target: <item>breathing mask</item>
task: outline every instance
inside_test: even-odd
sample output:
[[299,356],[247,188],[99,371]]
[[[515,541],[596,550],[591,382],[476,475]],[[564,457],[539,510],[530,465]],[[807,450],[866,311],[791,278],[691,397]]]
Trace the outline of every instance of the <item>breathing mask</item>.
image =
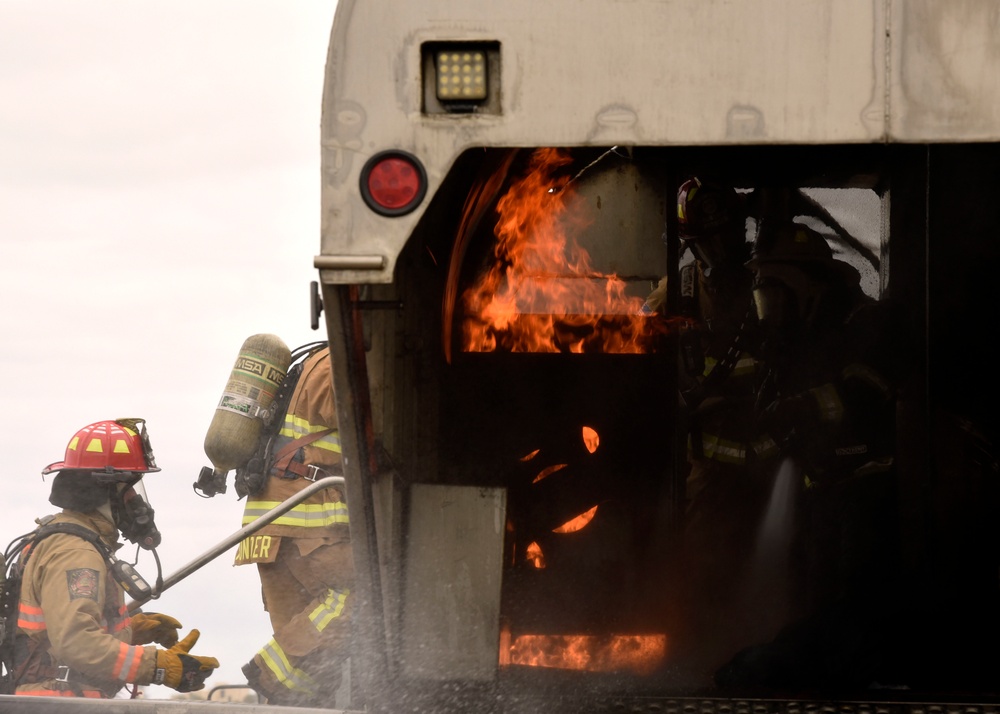
[[111,504],[114,521],[123,537],[144,549],[154,550],[161,542],[161,535],[156,526],[154,519],[154,511],[148,502],[141,479],[132,484],[125,483],[117,484],[111,495]]

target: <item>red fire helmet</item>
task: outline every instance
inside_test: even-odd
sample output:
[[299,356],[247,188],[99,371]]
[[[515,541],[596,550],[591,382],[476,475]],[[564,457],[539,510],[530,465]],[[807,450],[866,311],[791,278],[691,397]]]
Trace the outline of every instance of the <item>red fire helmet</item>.
[[149,472],[155,472],[161,470],[156,466],[143,419],[129,419],[99,421],[86,426],[75,433],[67,445],[64,460],[49,465],[41,472],[45,475],[64,470],[82,470],[109,476],[113,481],[128,480],[127,475],[134,477]]
[[679,228],[681,237],[687,240],[705,239],[723,233],[740,232],[744,228],[745,212],[738,193],[733,187],[699,179],[695,177],[685,181],[679,188],[677,196],[677,209]]

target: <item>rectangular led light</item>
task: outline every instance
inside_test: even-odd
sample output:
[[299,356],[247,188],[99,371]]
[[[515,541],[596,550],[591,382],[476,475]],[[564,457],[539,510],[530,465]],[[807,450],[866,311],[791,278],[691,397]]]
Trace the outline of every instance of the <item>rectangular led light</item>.
[[444,50],[436,53],[437,82],[436,94],[439,101],[480,101],[487,97],[486,53],[480,50]]

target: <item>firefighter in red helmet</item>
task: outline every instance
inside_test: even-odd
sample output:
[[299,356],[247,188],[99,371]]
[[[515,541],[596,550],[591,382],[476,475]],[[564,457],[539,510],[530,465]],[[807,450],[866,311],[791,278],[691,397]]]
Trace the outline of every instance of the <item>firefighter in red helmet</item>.
[[[745,265],[750,256],[746,227],[748,208],[743,197],[733,187],[695,177],[684,182],[677,192],[677,210],[679,234],[683,246],[692,252],[694,259],[681,267],[680,312],[695,326],[682,337],[683,383],[686,404],[694,410],[708,397],[717,397],[739,382],[738,391],[745,392],[744,378],[753,372],[752,344],[755,319],[752,297],[752,275]],[[660,313],[665,306],[668,277],[664,277],[645,301],[643,313]]]
[[[685,401],[693,410],[708,398],[717,396],[731,387],[753,371],[752,347],[755,318],[751,291],[752,275],[745,265],[750,256],[746,227],[748,212],[744,199],[733,187],[695,177],[684,182],[677,192],[677,213],[680,239],[685,249],[690,249],[695,259],[681,267],[680,312],[694,324],[694,328],[683,335],[682,356],[684,360],[682,377]],[[661,313],[665,305],[668,277],[664,277],[646,300],[642,311],[648,313]],[[736,386],[738,391],[746,391],[742,386]]]
[[[739,328],[750,300],[750,275],[744,266],[750,255],[750,245],[747,241],[746,226],[748,211],[745,198],[732,187],[713,181],[693,177],[682,183],[677,194],[678,231],[683,247],[690,250],[694,257],[691,268],[697,272],[689,277],[683,274],[682,297],[694,303],[690,310],[696,310],[696,316],[715,321],[725,320],[728,332]],[[644,312],[658,312],[665,303],[667,280],[665,276],[646,300]],[[724,340],[729,334],[722,334],[717,338]]]
[[[759,464],[752,450],[754,389],[758,368],[756,357],[756,317],[752,296],[752,273],[746,268],[751,246],[747,236],[748,199],[731,186],[701,177],[684,180],[677,193],[678,232],[682,245],[694,258],[680,268],[680,311],[692,326],[681,335],[681,393],[688,436],[685,521],[681,554],[676,576],[679,618],[673,629],[675,649],[707,678],[716,665],[727,654],[756,640],[763,618],[742,600],[737,585],[747,561],[754,534],[769,491],[767,475],[757,474]],[[645,303],[646,312],[662,312],[669,280],[664,277]]]
[[678,190],[677,204],[680,239],[691,249],[704,271],[710,274],[712,270],[735,269],[740,263],[740,258],[746,255],[748,248],[745,238],[745,226],[747,211],[743,198],[732,187],[694,177],[684,182]]
[[199,635],[197,629],[178,639],[179,621],[157,613],[138,613],[130,618],[125,602],[127,581],[121,583],[113,552],[119,547],[118,534],[146,549],[155,549],[161,539],[140,481],[145,474],[158,471],[142,418],[98,421],[77,431],[67,445],[64,460],[48,465],[41,473],[54,475],[49,502],[64,509],[57,515],[43,518],[14,567],[20,572],[21,582],[12,672],[17,695],[111,698],[125,685],[161,684],[182,692],[202,689],[205,680],[219,664],[216,659],[189,654]]

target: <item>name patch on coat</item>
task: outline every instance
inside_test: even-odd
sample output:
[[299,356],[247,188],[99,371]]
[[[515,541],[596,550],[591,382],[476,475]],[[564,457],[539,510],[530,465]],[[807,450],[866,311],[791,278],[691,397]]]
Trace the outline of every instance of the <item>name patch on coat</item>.
[[98,601],[98,592],[99,576],[96,570],[88,568],[72,569],[67,572],[68,588],[70,599],[85,598]]
[[276,558],[280,537],[268,535],[251,535],[239,543],[234,564],[239,565],[255,563],[272,563]]

